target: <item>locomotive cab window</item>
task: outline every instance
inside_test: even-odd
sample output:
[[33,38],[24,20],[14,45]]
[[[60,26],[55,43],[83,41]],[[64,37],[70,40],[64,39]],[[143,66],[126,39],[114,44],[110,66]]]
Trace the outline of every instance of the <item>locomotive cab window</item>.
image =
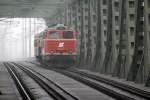
[[66,39],[73,39],[74,37],[73,31],[64,31],[63,34],[63,38]]
[[53,31],[49,33],[48,38],[51,39],[60,39],[61,37],[60,32],[54,31]]

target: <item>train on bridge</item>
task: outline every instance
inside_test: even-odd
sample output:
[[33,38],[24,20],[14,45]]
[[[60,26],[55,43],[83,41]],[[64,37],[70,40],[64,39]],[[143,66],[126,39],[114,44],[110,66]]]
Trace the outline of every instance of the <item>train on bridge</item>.
[[76,62],[77,56],[77,44],[76,33],[74,29],[70,27],[62,25],[63,24],[59,24],[55,26],[53,26],[48,28],[42,32],[36,35],[35,36],[34,44],[35,50],[35,55],[38,61],[42,62],[43,63],[49,63],[47,62],[54,63],[70,63],[72,64]]

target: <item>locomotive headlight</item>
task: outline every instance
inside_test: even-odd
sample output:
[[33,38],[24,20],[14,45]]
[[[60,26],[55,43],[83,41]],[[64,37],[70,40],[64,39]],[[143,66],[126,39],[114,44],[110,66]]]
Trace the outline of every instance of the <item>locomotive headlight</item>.
[[69,53],[72,54],[72,50],[70,50]]

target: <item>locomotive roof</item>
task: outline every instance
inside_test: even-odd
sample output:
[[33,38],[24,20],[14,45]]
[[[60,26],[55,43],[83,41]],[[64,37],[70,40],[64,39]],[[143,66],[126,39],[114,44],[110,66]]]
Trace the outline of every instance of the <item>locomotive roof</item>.
[[35,35],[35,38],[37,38],[41,36],[43,36],[43,34],[49,31],[66,31],[64,30],[69,31],[76,31],[72,28],[62,29],[48,28],[43,31]]
[[58,24],[56,25],[52,25],[52,26],[48,28],[36,35],[35,34],[35,38],[37,38],[41,36],[46,32],[51,31],[64,31],[62,30],[70,31],[68,30],[73,31],[75,30],[71,27],[67,26],[66,26],[62,24]]

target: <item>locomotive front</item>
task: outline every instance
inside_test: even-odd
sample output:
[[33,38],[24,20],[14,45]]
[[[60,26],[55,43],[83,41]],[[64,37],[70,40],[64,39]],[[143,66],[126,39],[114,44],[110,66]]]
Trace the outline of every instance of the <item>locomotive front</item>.
[[77,58],[77,46],[76,33],[73,29],[66,26],[58,26],[60,27],[51,28],[47,29],[43,34],[42,32],[43,36],[42,43],[41,43],[42,45],[40,50],[41,50],[39,55],[41,55],[41,57],[42,55],[41,60],[44,62],[59,63],[57,62],[70,63],[75,63]]

